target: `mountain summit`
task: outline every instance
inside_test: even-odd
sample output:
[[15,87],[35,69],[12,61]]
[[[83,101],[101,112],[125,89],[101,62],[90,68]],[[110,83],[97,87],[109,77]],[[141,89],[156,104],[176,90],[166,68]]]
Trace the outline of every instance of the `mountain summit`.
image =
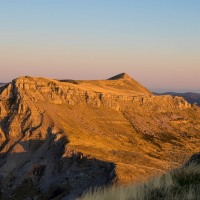
[[138,82],[132,78],[132,77],[125,73],[121,73],[108,79],[109,81],[113,81],[113,85],[114,87],[118,86],[122,88],[123,88],[124,91],[127,87],[128,88],[132,91],[130,92],[135,92],[135,95],[150,95],[151,93],[150,91]]
[[[63,197],[67,199],[74,199],[89,188],[114,183],[127,183],[148,178],[153,174],[167,170],[172,164],[176,165],[183,152],[193,153],[199,150],[200,114],[200,108],[191,105],[181,97],[163,96],[155,96],[133,79],[124,74],[113,80],[81,81],[73,81],[65,82],[51,79],[28,77],[19,77],[0,89],[0,189],[1,199],[28,199],[38,197],[38,199],[53,199]],[[173,154],[175,162],[171,161]]]
[[114,76],[108,79],[109,80],[117,80],[122,79],[127,80],[132,79],[128,74],[124,73],[120,73],[120,74]]

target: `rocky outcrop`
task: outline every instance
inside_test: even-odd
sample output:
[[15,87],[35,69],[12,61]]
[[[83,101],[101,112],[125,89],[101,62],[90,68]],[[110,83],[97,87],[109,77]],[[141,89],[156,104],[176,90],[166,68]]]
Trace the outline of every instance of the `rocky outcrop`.
[[[97,107],[103,107],[110,108],[118,110],[122,110],[131,103],[132,105],[148,107],[156,106],[162,109],[162,107],[177,108],[184,109],[192,106],[181,97],[163,96],[155,96],[148,93],[144,93],[143,95],[138,95],[134,96],[130,94],[128,95],[120,95],[107,92],[95,91],[89,91],[85,89],[77,84],[66,82],[66,84],[62,84],[58,81],[43,79],[36,79],[28,77],[23,77],[15,80],[2,92],[1,97],[1,102],[7,101],[11,101],[15,99],[26,101],[38,102],[39,101],[49,101],[54,104],[84,105],[88,104]],[[7,115],[6,110],[2,103],[0,113],[2,115]],[[22,104],[18,109],[19,112],[23,112],[25,109]]]
[[200,153],[196,153],[192,155],[189,159],[183,166],[188,166],[192,164],[198,164],[199,166],[200,162]]

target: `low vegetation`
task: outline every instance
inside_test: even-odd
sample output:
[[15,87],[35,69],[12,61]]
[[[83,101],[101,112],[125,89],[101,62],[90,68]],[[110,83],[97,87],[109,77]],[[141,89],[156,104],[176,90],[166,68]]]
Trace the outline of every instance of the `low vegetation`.
[[138,184],[126,186],[113,186],[106,188],[94,189],[89,191],[77,200],[199,200],[200,198],[200,166],[196,164],[190,164],[189,166],[185,166],[169,172],[163,175],[159,175],[151,179],[145,183]]

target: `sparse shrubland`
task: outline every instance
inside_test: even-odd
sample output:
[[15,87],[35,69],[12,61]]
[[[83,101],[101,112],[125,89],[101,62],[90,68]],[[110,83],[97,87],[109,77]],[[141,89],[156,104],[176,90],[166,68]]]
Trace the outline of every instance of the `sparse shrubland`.
[[113,186],[106,188],[102,188],[98,189],[98,188],[89,191],[77,200],[200,200],[200,166],[193,163],[188,166],[185,166],[169,172],[163,175],[159,175],[151,179],[145,183],[138,184],[126,186]]

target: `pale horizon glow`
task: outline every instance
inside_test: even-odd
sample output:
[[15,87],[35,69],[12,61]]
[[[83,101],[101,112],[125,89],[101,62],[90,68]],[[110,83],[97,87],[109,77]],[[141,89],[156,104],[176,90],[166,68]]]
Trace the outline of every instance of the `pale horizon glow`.
[[148,88],[165,92],[168,88],[172,91],[191,91],[200,92],[200,11],[200,1],[196,0],[170,0],[166,1],[154,0],[150,1],[146,0],[139,1],[135,0],[111,0],[107,1],[79,0],[70,1],[62,0],[9,0],[0,2],[0,82],[8,82],[17,77],[26,75],[30,76],[43,77],[58,79],[106,79],[122,72],[125,72]]

